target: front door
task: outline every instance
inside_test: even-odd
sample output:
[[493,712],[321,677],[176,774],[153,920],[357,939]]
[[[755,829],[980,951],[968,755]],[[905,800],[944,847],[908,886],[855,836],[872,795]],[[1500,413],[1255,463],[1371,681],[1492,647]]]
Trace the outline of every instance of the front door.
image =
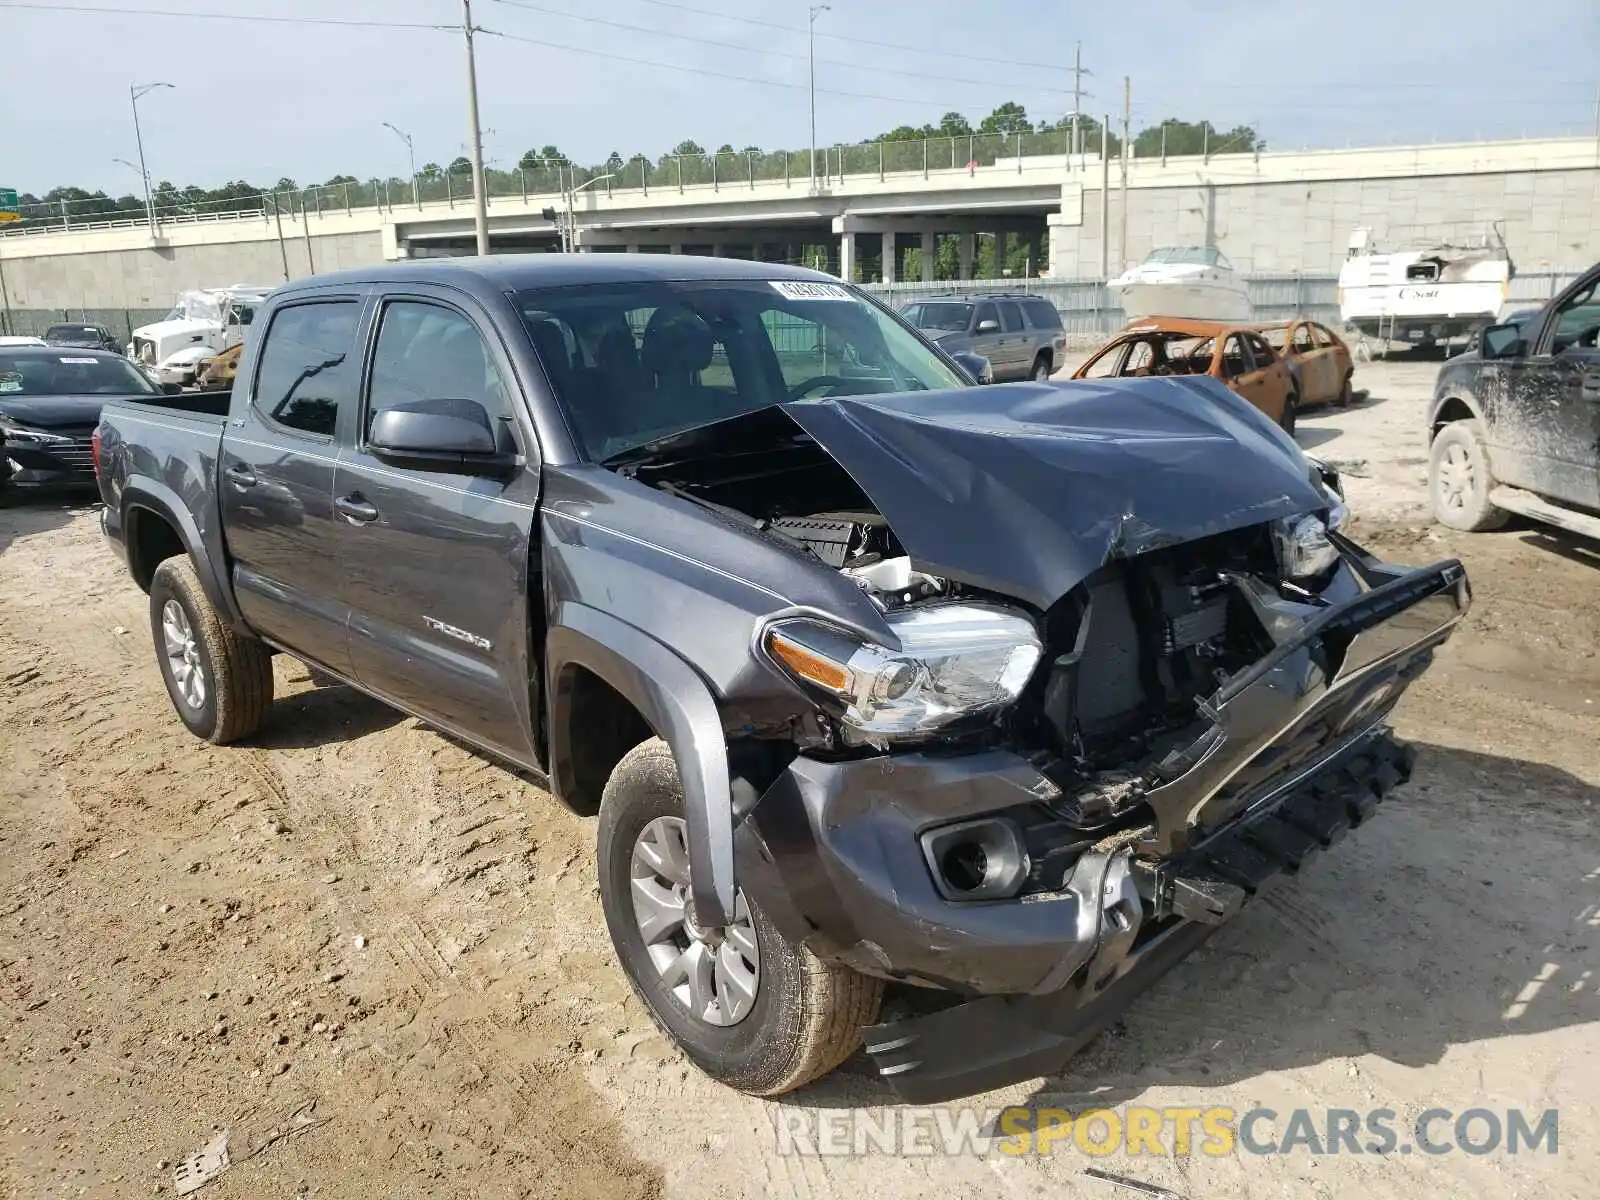
[[225,430],[219,466],[220,505],[238,605],[249,626],[262,636],[340,674],[349,674],[342,564],[338,555],[341,536],[331,505],[341,426],[353,424],[358,370],[357,336],[362,324],[363,296],[342,295],[297,302],[275,310],[251,379],[236,381],[249,395]]
[[[351,656],[358,681],[386,698],[517,762],[537,762],[533,715],[537,710],[538,656],[530,641],[529,614],[542,606],[542,597],[529,592],[538,471],[530,424],[521,416],[510,363],[484,316],[424,287],[382,297],[356,434],[334,477],[334,502],[341,515],[341,562],[348,584]],[[531,464],[508,481],[387,465],[373,455],[365,442],[374,414],[402,402],[464,398],[484,405],[507,446],[523,453]]]
[[1556,315],[1538,335],[1539,341],[1521,358],[1497,360],[1503,369],[1502,386],[1490,400],[1489,438],[1497,478],[1574,506],[1600,511],[1600,312],[1600,273],[1591,273],[1558,301]]
[[975,308],[970,339],[971,352],[982,355],[990,361],[996,381],[1005,377],[1003,336],[997,306],[992,302],[980,302]]

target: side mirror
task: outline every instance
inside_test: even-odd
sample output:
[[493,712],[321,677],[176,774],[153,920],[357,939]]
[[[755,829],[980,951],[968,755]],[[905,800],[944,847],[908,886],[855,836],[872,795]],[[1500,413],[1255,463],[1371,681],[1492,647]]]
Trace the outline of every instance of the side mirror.
[[1511,358],[1517,357],[1524,353],[1524,343],[1521,326],[1516,324],[1500,324],[1486,327],[1480,335],[1479,348],[1480,355],[1484,360]]
[[998,321],[991,319],[987,319],[979,322],[976,327],[974,332],[980,335],[998,332],[1000,327]]
[[987,357],[969,352],[958,352],[951,355],[952,359],[971,380],[975,384],[983,385],[993,383],[992,365]]
[[368,449],[382,462],[413,469],[499,477],[509,476],[520,464],[520,457],[500,449],[489,415],[481,404],[468,399],[435,399],[403,403],[374,414],[367,440]]

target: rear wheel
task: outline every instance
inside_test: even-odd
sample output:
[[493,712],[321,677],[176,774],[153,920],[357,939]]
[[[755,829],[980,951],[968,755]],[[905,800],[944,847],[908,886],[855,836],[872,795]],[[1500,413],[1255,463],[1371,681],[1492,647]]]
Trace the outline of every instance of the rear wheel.
[[613,945],[626,975],[659,1028],[708,1075],[739,1090],[764,1097],[790,1091],[833,1070],[859,1046],[862,1027],[876,1019],[883,982],[818,959],[809,949],[785,938],[742,890],[737,893],[733,922],[721,930],[701,930],[693,915],[682,785],[671,749],[659,739],[650,739],[623,756],[603,791],[598,834],[599,878],[602,905]]
[[1052,365],[1050,355],[1045,352],[1041,352],[1035,358],[1030,375],[1031,380],[1038,382],[1046,381],[1052,376]]
[[1344,408],[1349,406],[1353,399],[1353,371],[1345,374],[1340,391],[1334,402],[1337,407]]
[[192,563],[186,558],[168,558],[157,567],[150,588],[150,618],[157,657],[167,690],[179,717],[194,734],[218,745],[249,736],[263,725],[272,702],[273,684],[270,650],[260,642],[238,637],[223,624],[205,593]]
[[1494,486],[1487,447],[1480,422],[1474,418],[1453,422],[1443,427],[1435,437],[1430,452],[1430,496],[1436,520],[1447,527],[1473,532],[1493,530],[1506,524],[1509,514],[1492,503],[1489,498]]

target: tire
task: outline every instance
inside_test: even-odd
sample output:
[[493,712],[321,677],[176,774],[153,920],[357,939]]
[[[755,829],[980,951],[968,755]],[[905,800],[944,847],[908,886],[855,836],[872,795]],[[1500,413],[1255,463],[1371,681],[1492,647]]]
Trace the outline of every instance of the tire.
[[[159,563],[150,586],[150,619],[158,663],[173,707],[187,728],[197,736],[218,745],[248,737],[263,725],[274,697],[271,652],[263,643],[239,637],[224,625],[207,597],[190,560],[177,556]],[[184,666],[198,673],[198,688],[191,673],[177,674]]]
[[1278,423],[1283,430],[1292,438],[1295,434],[1299,404],[1298,391],[1291,390],[1286,398]]
[[1345,375],[1340,392],[1334,401],[1335,407],[1346,408],[1350,406],[1353,400],[1353,371]]
[[[694,1014],[650,954],[635,906],[635,848],[663,830],[681,830],[684,795],[674,757],[666,743],[655,737],[629,750],[613,771],[603,792],[598,829],[599,888],[608,930],[622,969],[658,1027],[710,1077],[750,1095],[773,1096],[788,1092],[830,1072],[852,1054],[860,1042],[862,1028],[875,1020],[884,990],[882,981],[821,960],[808,949],[783,937],[754,901],[740,892],[734,926],[742,943],[752,938],[756,949],[754,999],[739,1016],[736,999],[724,1012],[720,985],[714,1010],[727,1018],[721,1023]],[[655,943],[657,958],[667,963],[696,949],[680,915],[675,926],[668,917]],[[651,873],[639,881],[664,896],[667,875]],[[683,853],[680,886],[687,886],[687,858],[680,840],[675,849]],[[736,944],[731,933],[721,951],[707,952],[710,962]],[[753,960],[740,954],[736,964],[747,969]],[[652,871],[641,858],[641,871]]]
[[1494,485],[1487,446],[1480,422],[1475,419],[1464,419],[1445,425],[1434,438],[1429,455],[1429,493],[1435,519],[1446,527],[1471,532],[1482,532],[1499,528],[1507,522],[1509,514],[1488,500]]
[[1036,382],[1048,381],[1053,373],[1050,355],[1044,351],[1036,356],[1030,372],[1030,379]]

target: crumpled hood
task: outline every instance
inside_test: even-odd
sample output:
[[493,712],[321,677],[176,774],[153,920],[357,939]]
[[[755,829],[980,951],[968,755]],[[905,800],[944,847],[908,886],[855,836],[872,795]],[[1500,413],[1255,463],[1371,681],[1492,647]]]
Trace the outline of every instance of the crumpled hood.
[[794,401],[781,406],[863,488],[919,568],[1048,607],[1107,561],[1329,506],[1327,498],[1312,482],[1312,468],[1291,439],[1254,408],[1212,378],[1199,377],[1013,385]]

